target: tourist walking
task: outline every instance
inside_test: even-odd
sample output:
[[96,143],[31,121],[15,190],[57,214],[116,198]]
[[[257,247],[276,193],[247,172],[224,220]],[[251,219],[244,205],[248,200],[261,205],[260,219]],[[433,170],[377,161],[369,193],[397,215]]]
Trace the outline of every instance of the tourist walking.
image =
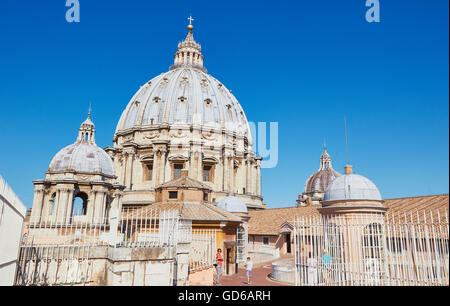
[[247,284],[251,284],[252,270],[253,266],[253,262],[252,262],[250,257],[247,257],[247,260],[244,266],[245,266],[247,278]]
[[218,285],[219,285],[220,278],[223,270],[223,261],[222,250],[219,248],[217,251],[215,259],[216,259],[216,263],[214,264],[216,268],[216,275],[215,284]]
[[312,257],[312,253],[310,251],[309,253],[309,257],[307,261],[308,273],[308,285],[313,286],[317,284],[317,261],[316,259]]

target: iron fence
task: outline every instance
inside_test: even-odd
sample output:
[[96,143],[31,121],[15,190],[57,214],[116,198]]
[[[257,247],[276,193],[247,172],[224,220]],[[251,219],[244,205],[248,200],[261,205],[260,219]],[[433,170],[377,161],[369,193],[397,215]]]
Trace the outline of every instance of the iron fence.
[[205,268],[210,267],[214,264],[215,260],[216,248],[216,242],[217,230],[213,229],[193,229],[192,234],[190,250],[189,257],[189,263],[191,271],[200,270]]
[[429,286],[449,284],[449,243],[448,212],[445,216],[437,215],[433,216],[432,212],[419,212],[414,214],[392,215],[380,213],[369,213],[338,215],[330,215],[299,217],[294,220],[294,235],[295,285],[337,286],[341,285],[364,286],[378,286],[382,285],[407,286],[425,285]]

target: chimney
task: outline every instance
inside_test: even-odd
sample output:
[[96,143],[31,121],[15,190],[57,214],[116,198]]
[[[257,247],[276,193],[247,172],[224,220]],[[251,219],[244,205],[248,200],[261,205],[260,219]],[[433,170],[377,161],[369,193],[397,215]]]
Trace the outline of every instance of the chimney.
[[181,177],[183,177],[184,178],[188,176],[188,169],[182,169],[181,172]]
[[345,168],[345,173],[346,175],[354,173],[353,172],[353,170],[351,165],[347,165],[343,168]]

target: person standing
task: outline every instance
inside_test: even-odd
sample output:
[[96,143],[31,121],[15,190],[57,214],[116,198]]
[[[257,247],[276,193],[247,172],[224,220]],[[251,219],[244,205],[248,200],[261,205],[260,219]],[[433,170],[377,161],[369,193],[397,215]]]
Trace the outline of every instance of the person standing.
[[330,273],[331,267],[332,257],[328,254],[328,250],[324,248],[323,252],[322,257],[321,259],[325,267],[324,267],[325,269],[323,271],[323,276],[325,283],[325,285],[328,285],[330,277]]
[[313,286],[317,284],[317,261],[316,259],[312,257],[312,253],[310,251],[307,262],[308,272],[308,285]]
[[219,280],[220,282],[220,277],[222,273],[223,269],[223,260],[222,251],[219,247],[219,249],[217,249],[216,257],[216,261],[215,265],[216,269],[216,278],[215,283],[216,285],[220,285]]
[[253,266],[253,262],[252,262],[250,257],[247,257],[247,260],[245,265],[247,278],[247,284],[251,284],[252,270]]

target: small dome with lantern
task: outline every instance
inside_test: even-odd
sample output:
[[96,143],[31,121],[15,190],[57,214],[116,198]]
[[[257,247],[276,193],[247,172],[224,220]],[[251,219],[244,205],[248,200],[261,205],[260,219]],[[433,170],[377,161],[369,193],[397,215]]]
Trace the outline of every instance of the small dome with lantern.
[[324,147],[323,153],[320,159],[320,165],[319,170],[310,176],[306,182],[304,189],[304,193],[307,194],[320,193],[324,193],[330,183],[335,179],[342,175],[332,168],[330,155],[326,152],[326,147]]
[[79,134],[76,142],[64,148],[57,153],[52,160],[48,169],[48,173],[60,173],[71,172],[87,174],[100,174],[112,177],[114,176],[114,166],[112,161],[108,154],[102,149],[95,144],[95,127],[90,118],[90,111],[88,117],[81,125],[79,130]]

